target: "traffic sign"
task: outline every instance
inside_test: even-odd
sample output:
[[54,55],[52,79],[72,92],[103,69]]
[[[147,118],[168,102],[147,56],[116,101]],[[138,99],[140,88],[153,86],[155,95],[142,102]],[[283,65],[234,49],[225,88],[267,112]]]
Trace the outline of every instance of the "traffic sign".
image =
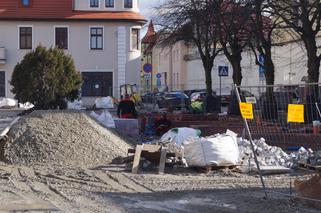
[[229,76],[229,73],[228,66],[219,66],[218,69],[219,70],[218,75],[221,77]]
[[157,75],[156,73],[156,78],[160,79],[162,76],[159,72]]
[[264,56],[263,55],[259,55],[259,62],[260,64],[259,69],[259,73],[264,73],[265,72],[264,63]]
[[151,73],[146,73],[148,74],[144,74],[144,78],[146,79],[150,79],[151,77]]
[[144,63],[143,69],[145,73],[151,73],[152,71],[152,65],[148,63],[146,63],[145,65]]
[[161,79],[159,77],[157,80],[157,87],[161,87]]

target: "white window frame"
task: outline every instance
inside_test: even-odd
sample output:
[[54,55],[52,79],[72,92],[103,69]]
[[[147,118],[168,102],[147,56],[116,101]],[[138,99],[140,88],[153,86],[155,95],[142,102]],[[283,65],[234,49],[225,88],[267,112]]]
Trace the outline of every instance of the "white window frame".
[[0,72],[5,72],[5,97],[7,97],[8,93],[8,82],[9,84],[8,79],[8,74],[6,70],[0,69]]
[[115,1],[118,1],[116,0],[114,0],[114,5],[112,6],[114,7],[106,7],[106,0],[102,0],[104,1],[104,8],[107,9],[115,9],[115,6],[116,2]]
[[130,40],[129,38],[130,42],[129,41],[130,45],[130,51],[141,51],[141,43],[142,42],[138,42],[138,49],[133,49],[132,46],[133,43],[132,38],[132,31],[133,29],[137,29],[139,30],[139,34],[138,37],[139,41],[141,41],[140,35],[141,33],[141,27],[139,26],[132,26],[134,27],[130,27],[130,34],[129,32]]
[[56,28],[67,28],[67,40],[68,44],[67,49],[63,49],[66,50],[70,50],[70,26],[66,25],[54,25],[54,40],[53,38],[54,42],[54,46],[56,47]]
[[[34,49],[34,36],[35,38],[34,31],[34,26],[32,25],[18,25],[17,28],[18,34],[17,32],[18,36],[18,40],[17,38],[18,44],[17,46],[18,50],[25,51],[29,51]],[[32,46],[31,44],[32,48],[30,49],[20,49],[20,28],[22,28],[23,27],[31,27],[32,29]]]
[[88,0],[88,8],[94,10],[99,10],[101,6],[101,4],[100,0],[98,0],[98,7],[91,7],[91,0]]
[[[105,30],[104,26],[100,25],[101,26],[96,25],[98,26],[89,26],[89,50],[92,51],[104,51],[105,47]],[[103,32],[103,39],[102,37],[103,44],[102,49],[92,49],[91,46],[91,29],[93,28],[102,28]]]
[[132,7],[130,8],[125,8],[125,0],[122,0],[123,8],[123,9],[127,10],[131,10],[134,9],[134,0],[132,0]]

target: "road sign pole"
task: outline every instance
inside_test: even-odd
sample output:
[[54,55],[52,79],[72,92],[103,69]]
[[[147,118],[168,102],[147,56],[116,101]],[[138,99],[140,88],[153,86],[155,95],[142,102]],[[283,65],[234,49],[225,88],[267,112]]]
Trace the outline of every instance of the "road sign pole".
[[220,97],[221,99],[222,89],[222,76],[220,76]]

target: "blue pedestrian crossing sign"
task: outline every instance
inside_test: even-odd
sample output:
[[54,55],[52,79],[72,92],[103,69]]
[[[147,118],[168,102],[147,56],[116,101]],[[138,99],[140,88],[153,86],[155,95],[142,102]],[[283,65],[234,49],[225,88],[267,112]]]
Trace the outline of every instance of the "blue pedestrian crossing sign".
[[259,55],[259,65],[260,63],[259,68],[259,73],[264,75],[265,71],[264,64],[264,56],[263,55]]
[[229,74],[228,66],[219,66],[218,69],[219,73],[218,71],[218,75],[221,77],[225,77],[230,75]]

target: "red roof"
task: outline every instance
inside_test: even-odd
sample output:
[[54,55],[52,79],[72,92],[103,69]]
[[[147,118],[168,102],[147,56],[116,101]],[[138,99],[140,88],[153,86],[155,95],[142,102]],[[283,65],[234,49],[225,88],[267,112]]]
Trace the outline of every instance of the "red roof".
[[123,11],[73,11],[73,0],[31,0],[31,7],[23,7],[20,0],[0,0],[0,20],[65,20],[118,20],[141,21],[145,21],[144,17],[140,14],[135,12]]
[[153,23],[151,20],[148,27],[148,30],[145,36],[143,37],[142,42],[143,43],[154,43],[156,38],[155,34],[156,36],[156,34]]

